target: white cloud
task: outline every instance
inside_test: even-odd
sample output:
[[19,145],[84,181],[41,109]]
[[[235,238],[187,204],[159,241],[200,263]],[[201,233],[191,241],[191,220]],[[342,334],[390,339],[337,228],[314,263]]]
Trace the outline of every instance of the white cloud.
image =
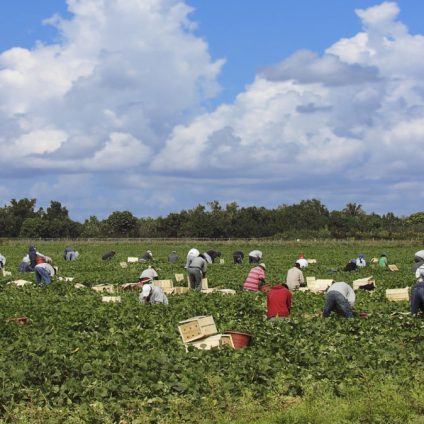
[[[422,195],[410,181],[422,179],[424,120],[424,36],[410,34],[407,27],[398,20],[399,8],[395,2],[386,2],[367,9],[355,10],[364,27],[357,35],[335,41],[322,55],[303,49],[272,66],[260,69],[256,77],[231,104],[222,104],[211,112],[204,112],[205,100],[219,93],[217,78],[224,61],[211,59],[206,41],[194,35],[195,24],[189,18],[190,9],[184,0],[67,0],[71,19],[52,18],[48,21],[57,28],[59,42],[53,45],[38,44],[31,50],[16,48],[0,53],[0,174],[10,182],[2,192],[40,197],[40,202],[66,197],[68,208],[77,207],[79,218],[95,213],[104,217],[104,210],[129,209],[140,215],[155,215],[185,208],[214,199],[269,206],[317,197],[330,206],[341,207],[350,200],[378,210],[416,210],[422,207]],[[35,179],[28,188],[16,175]]]
[[[289,184],[297,187],[301,199],[311,194],[324,200],[332,197],[323,185],[335,186],[342,206],[345,199],[366,203],[371,193],[390,191],[392,183],[402,184],[412,178],[419,178],[424,156],[423,148],[424,96],[424,36],[411,35],[405,25],[396,20],[399,10],[396,3],[386,2],[368,9],[355,11],[363,24],[363,31],[349,39],[343,39],[330,46],[322,56],[305,50],[299,51],[275,66],[262,69],[254,81],[232,104],[219,107],[213,112],[197,117],[191,124],[175,127],[161,155],[157,156],[152,166],[157,171],[165,167],[178,172],[188,171],[199,177],[214,175],[260,178],[264,186],[272,179],[279,178],[279,187],[274,190],[283,194]],[[358,184],[369,187],[368,191],[359,193],[355,189]],[[380,210],[386,207],[383,195]],[[382,184],[378,190],[375,185],[378,180]]]

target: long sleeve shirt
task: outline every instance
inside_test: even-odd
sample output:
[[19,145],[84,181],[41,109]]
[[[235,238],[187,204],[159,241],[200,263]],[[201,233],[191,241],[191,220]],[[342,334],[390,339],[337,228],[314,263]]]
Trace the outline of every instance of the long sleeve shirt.
[[142,297],[142,291],[140,294],[139,298],[140,302],[144,304],[149,303],[152,304],[163,304],[168,305],[168,299],[166,295],[165,295],[160,287],[152,286],[151,293],[149,299],[149,301],[147,302],[145,298]]
[[353,307],[355,303],[356,297],[354,290],[347,283],[343,282],[338,282],[334,283],[328,288],[327,293],[333,291],[339,292],[340,293],[346,298],[349,303],[351,307]]
[[290,291],[285,287],[281,285],[274,285],[270,290],[267,295],[267,317],[270,318],[278,316],[282,317],[286,317],[290,315],[292,295]]
[[251,269],[244,283],[243,288],[247,290],[254,291],[259,291],[259,286],[261,282],[265,280],[265,273],[262,267],[258,266]]
[[302,272],[299,268],[295,267],[293,267],[289,269],[287,273],[286,282],[290,290],[293,290],[298,288],[302,285],[304,284],[304,277]]
[[201,270],[204,276],[205,273],[206,275],[207,269],[207,263],[202,257],[198,256],[196,257],[194,257],[189,263],[188,268],[197,268]]

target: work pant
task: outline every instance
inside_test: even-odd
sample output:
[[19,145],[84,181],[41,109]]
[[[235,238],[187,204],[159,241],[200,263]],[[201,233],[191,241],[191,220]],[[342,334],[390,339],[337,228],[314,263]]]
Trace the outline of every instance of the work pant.
[[424,289],[423,287],[419,287],[414,289],[413,290],[411,296],[411,312],[412,314],[416,314],[421,311],[422,312],[424,312]]
[[198,268],[188,268],[188,274],[190,282],[190,288],[192,289],[196,289],[200,290],[201,288],[201,283],[203,275],[202,271]]
[[65,260],[66,259],[68,261],[72,261],[76,260],[79,256],[79,253],[75,251],[69,251],[71,252],[67,252]]
[[34,270],[35,272],[35,281],[37,284],[41,282],[42,281],[47,285],[51,283],[51,277],[47,270],[41,267],[37,267],[37,265]]
[[323,312],[323,317],[328,317],[332,311],[335,311],[343,316],[348,318],[353,317],[353,315],[350,304],[344,296],[340,293],[336,291],[329,291],[326,295],[326,299]]

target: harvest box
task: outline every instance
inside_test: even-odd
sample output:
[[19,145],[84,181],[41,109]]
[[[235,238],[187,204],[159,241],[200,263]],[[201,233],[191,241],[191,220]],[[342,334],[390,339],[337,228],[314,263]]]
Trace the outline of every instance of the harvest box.
[[127,260],[128,263],[138,263],[138,257],[128,257]]
[[182,274],[176,273],[175,276],[175,280],[177,283],[180,282],[184,281],[184,274]]
[[399,269],[396,265],[392,264],[390,265],[388,265],[388,269],[393,272],[398,271],[399,271]]
[[188,343],[209,336],[217,334],[217,329],[214,320],[212,316],[197,316],[190,319],[180,322],[178,326],[179,331],[181,336],[184,343]]
[[174,291],[173,284],[172,280],[168,279],[166,280],[153,280],[153,285],[162,289],[165,294],[172,294]]
[[375,287],[375,281],[372,276],[371,276],[363,278],[354,280],[352,283],[353,289],[355,290],[359,289],[359,287],[369,284],[374,284]]
[[[201,283],[201,290],[207,290],[209,288],[208,285],[208,279],[206,278],[202,278]],[[190,290],[190,281],[189,276],[187,276],[188,287]]]
[[97,292],[101,292],[105,291],[110,293],[114,293],[116,289],[116,286],[112,285],[102,284],[104,285],[97,285],[92,287],[92,291],[93,290]]
[[404,287],[406,288],[394,289],[386,289],[386,298],[391,301],[409,301],[409,287]]
[[109,303],[120,303],[121,301],[121,297],[119,296],[102,296],[102,302]]
[[189,288],[187,287],[182,287],[176,286],[178,287],[174,287],[174,294],[184,294],[188,292],[189,290]]
[[234,345],[231,336],[226,334],[214,334],[214,335],[204,338],[200,340],[194,341],[186,344],[186,349],[187,351],[189,346],[193,346],[199,349],[205,350],[209,350],[214,347],[229,346],[234,349]]

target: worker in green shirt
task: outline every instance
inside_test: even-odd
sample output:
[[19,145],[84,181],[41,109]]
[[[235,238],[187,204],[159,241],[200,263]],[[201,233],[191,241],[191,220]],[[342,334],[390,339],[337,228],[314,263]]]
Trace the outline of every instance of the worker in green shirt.
[[388,265],[388,261],[387,256],[384,252],[380,257],[378,263],[381,269],[382,268],[387,268]]

